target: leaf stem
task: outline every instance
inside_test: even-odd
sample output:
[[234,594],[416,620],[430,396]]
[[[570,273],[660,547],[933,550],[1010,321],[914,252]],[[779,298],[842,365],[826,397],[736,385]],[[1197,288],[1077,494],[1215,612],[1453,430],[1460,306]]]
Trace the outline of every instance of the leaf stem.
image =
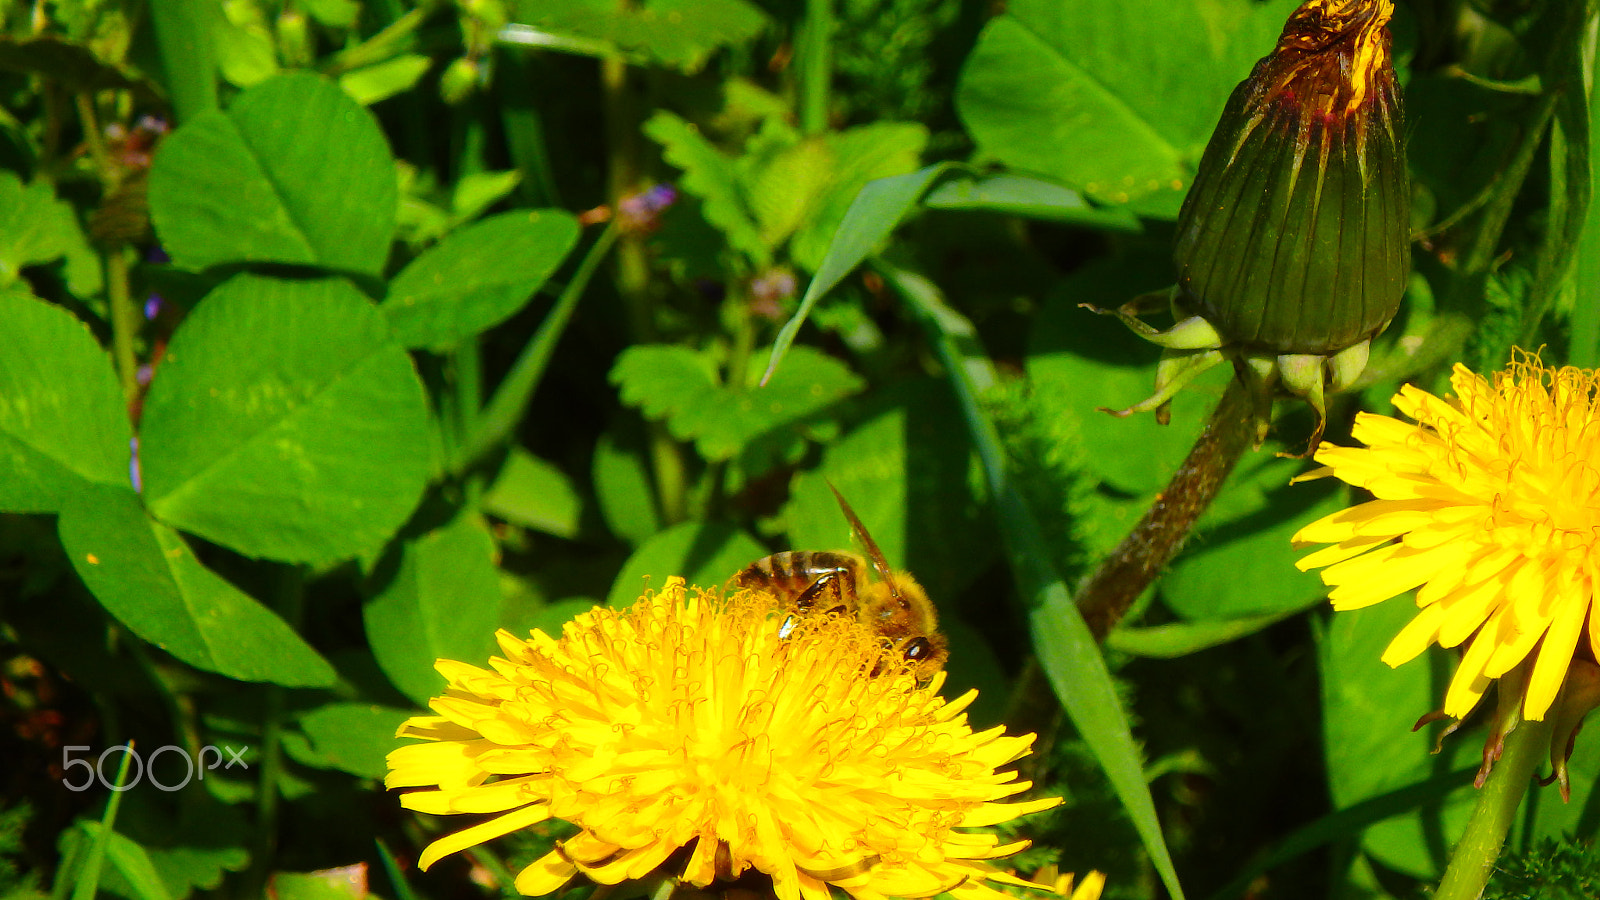
[[1523,721],[1506,736],[1503,754],[1479,793],[1478,801],[1462,837],[1456,846],[1446,872],[1434,896],[1435,900],[1478,900],[1492,873],[1510,827],[1539,762],[1549,751],[1553,720],[1548,717],[1542,721]]
[[1104,638],[1181,547],[1199,517],[1210,504],[1244,451],[1254,445],[1257,429],[1253,389],[1237,376],[1228,386],[1193,448],[1142,519],[1079,587],[1076,601],[1097,641]]

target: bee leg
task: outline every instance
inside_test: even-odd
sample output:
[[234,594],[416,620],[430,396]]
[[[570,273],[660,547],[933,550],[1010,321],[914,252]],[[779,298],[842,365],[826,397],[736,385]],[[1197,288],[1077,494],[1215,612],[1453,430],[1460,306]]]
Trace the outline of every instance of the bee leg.
[[[820,575],[804,590],[795,598],[795,606],[804,613],[817,609],[822,609],[827,612],[837,612],[846,611],[848,607],[843,603],[844,571],[829,571]],[[831,601],[826,605],[817,602],[825,599]]]

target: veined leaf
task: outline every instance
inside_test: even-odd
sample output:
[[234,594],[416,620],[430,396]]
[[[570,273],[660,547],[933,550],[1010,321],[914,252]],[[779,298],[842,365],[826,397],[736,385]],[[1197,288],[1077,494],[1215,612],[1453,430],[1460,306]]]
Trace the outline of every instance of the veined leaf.
[[1097,200],[1121,204],[1136,203],[1151,214],[1175,215],[1198,158],[1233,87],[1248,74],[1252,62],[1270,50],[1295,0],[1222,0],[1205,4],[1173,3],[1162,0],[1083,0],[1068,4],[1043,0],[1016,0],[986,26],[964,68],[957,96],[958,111],[983,153],[1016,168],[1049,176],[1081,189]]
[[425,393],[408,354],[395,343],[384,314],[346,282],[336,279],[289,281],[240,274],[207,295],[174,335],[146,397],[140,450],[147,504],[161,520],[253,556],[306,562],[329,561],[369,551],[385,542],[415,508],[430,471],[432,441]]
[[395,227],[398,187],[393,158],[375,118],[335,84],[306,72],[276,76],[241,93],[226,112],[211,110],[196,116],[163,141],[151,169],[149,192],[151,216],[163,244],[178,266],[194,269],[239,262],[270,262],[321,266],[330,269],[377,275],[385,264]]
[[195,667],[242,680],[300,687],[332,685],[335,671],[277,615],[203,566],[177,532],[149,517],[131,489],[97,485],[70,497],[57,522],[61,539],[76,571],[102,605],[138,636]]

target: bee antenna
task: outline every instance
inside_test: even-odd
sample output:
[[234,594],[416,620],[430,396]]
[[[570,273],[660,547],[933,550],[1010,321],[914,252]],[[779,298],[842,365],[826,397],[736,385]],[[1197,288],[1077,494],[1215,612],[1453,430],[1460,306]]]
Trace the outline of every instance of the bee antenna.
[[854,534],[860,539],[874,568],[882,580],[889,585],[891,591],[897,598],[900,592],[882,552],[853,509],[843,496],[831,482],[825,478],[825,482],[835,497]]

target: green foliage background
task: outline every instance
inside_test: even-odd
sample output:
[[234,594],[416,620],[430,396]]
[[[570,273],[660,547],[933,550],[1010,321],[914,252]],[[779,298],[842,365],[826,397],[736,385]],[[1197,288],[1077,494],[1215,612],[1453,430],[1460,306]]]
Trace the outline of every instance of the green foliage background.
[[[403,814],[380,784],[395,727],[442,688],[434,659],[485,660],[496,628],[551,630],[592,603],[626,604],[670,574],[712,586],[772,550],[848,548],[852,539],[826,484],[848,497],[892,563],[914,572],[939,606],[952,647],[949,692],[979,688],[973,721],[1042,735],[1028,775],[1068,804],[1021,827],[1035,842],[1018,867],[1110,872],[1109,897],[1414,897],[1436,877],[1470,807],[1477,732],[1469,727],[1436,756],[1411,723],[1437,704],[1452,664],[1444,653],[1389,671],[1377,656],[1410,611],[1404,600],[1330,617],[1317,578],[1293,570],[1289,534],[1350,500],[1331,484],[1289,486],[1310,419],[1284,403],[1269,443],[1242,463],[1182,554],[1101,648],[1071,606],[1071,589],[1162,490],[1224,386],[1215,377],[1176,400],[1170,425],[1103,415],[1145,396],[1157,353],[1081,304],[1110,307],[1171,282],[1171,225],[1226,95],[1276,39],[1292,0],[409,0],[6,0],[0,12],[0,896],[259,897],[355,896],[311,871],[364,866],[374,893],[395,898],[493,896],[559,833],[524,833],[420,875],[409,864],[445,823]],[[1589,225],[1594,9],[1578,0],[1401,0],[1393,26],[1415,179],[1413,285],[1358,391],[1333,399],[1331,439],[1358,408],[1382,412],[1402,380],[1440,391],[1451,362],[1493,370],[1520,344],[1559,364],[1600,362],[1600,229]],[[1578,741],[1571,803],[1535,793],[1519,822],[1507,897],[1590,885],[1600,745]],[[133,789],[73,791],[91,760],[110,781],[130,739],[147,765]],[[243,747],[242,762],[187,781],[166,748]]]

